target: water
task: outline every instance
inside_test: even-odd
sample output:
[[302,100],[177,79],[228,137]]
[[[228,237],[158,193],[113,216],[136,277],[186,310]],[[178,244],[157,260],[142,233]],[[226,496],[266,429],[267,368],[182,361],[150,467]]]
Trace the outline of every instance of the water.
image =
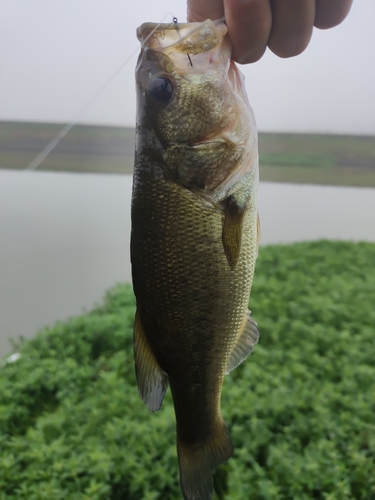
[[[30,337],[41,327],[83,312],[84,308],[90,308],[103,297],[104,291],[118,282],[131,281],[129,256],[131,176],[8,171],[0,169],[0,356],[11,351],[8,338]],[[348,188],[270,183],[261,183],[259,201],[262,229],[262,244],[283,243],[321,238],[375,241],[375,189]]]

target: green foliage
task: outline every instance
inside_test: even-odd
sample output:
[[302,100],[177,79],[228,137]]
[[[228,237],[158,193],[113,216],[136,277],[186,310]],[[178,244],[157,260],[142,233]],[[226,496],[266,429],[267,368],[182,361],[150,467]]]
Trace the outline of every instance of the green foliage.
[[[360,500],[375,500],[375,266],[375,245],[320,241],[286,246],[261,247],[250,304],[261,334],[260,342],[251,357],[225,379],[222,400],[223,414],[230,428],[235,448],[234,457],[215,473],[215,482],[220,500]],[[135,382],[132,347],[132,331],[135,303],[130,285],[118,285],[108,293],[102,306],[85,315],[43,330],[32,340],[17,346],[22,358],[0,367],[0,500],[137,500],[180,499],[175,442],[174,414],[169,392],[159,414],[151,414],[139,399]]]

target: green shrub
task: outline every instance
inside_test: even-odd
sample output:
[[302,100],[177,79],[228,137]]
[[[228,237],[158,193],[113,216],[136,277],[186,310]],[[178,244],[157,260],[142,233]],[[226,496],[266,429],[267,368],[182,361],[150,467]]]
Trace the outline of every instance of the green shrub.
[[[230,428],[235,447],[234,457],[217,471],[215,479],[221,499],[230,500],[324,500],[375,499],[375,245],[320,241],[286,246],[261,247],[250,304],[261,334],[260,342],[251,357],[225,379],[222,400],[223,415]],[[22,358],[0,367],[0,500],[11,500],[171,500],[180,498],[175,441],[174,413],[169,392],[160,412],[152,415],[139,399],[135,382],[132,347],[132,330],[135,302],[130,285],[118,285],[108,293],[102,306],[87,314],[43,330],[32,340],[16,346]]]

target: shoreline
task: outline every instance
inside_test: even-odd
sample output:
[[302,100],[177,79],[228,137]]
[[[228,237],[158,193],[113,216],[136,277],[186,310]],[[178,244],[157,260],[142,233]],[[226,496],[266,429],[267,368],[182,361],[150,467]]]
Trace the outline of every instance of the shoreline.
[[[274,133],[259,132],[260,177],[261,181],[304,184],[369,187],[375,187],[375,136],[356,136],[324,134]],[[135,129],[130,127],[117,127],[76,124],[40,165],[37,171],[94,173],[107,174],[133,174]],[[0,169],[24,170],[57,134],[64,126],[60,124],[0,121]]]

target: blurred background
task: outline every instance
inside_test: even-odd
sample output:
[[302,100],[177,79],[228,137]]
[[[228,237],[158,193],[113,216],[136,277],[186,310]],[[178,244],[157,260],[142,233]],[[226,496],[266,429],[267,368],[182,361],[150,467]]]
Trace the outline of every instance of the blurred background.
[[[181,23],[186,20],[186,3],[173,0],[145,1],[130,6],[123,0],[67,0],[63,2],[2,0],[0,12],[0,356],[12,351],[8,338],[30,337],[41,327],[80,313],[100,301],[106,289],[117,283],[131,280],[129,254],[131,179],[133,164],[135,112],[134,71],[139,45],[135,35],[136,28],[145,21],[170,22],[175,15]],[[263,244],[293,242],[320,238],[375,241],[375,73],[373,61],[375,5],[372,0],[355,0],[351,13],[342,25],[327,31],[315,30],[309,47],[299,57],[283,60],[268,51],[258,63],[241,67],[246,78],[247,90],[258,123],[261,180],[259,200]],[[79,120],[36,171],[24,170],[64,126]]]

